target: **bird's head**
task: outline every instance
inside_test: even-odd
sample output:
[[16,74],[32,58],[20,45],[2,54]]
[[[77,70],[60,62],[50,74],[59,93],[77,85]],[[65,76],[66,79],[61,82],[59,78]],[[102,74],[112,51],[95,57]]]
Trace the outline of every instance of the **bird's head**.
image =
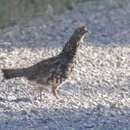
[[78,49],[78,47],[79,49],[81,44],[82,44],[83,39],[85,35],[86,32],[87,34],[88,30],[86,26],[81,26],[77,28],[77,30],[76,28],[74,32],[67,43],[65,45],[65,47],[64,47],[62,52],[64,53],[73,54],[73,51],[75,53]]
[[78,49],[81,45],[83,42],[83,38],[84,40],[85,35],[88,31],[87,27],[85,26],[81,26],[76,29],[75,30],[73,34],[72,35],[72,36],[69,41],[70,45],[71,48],[74,49]]
[[86,26],[81,26],[75,30],[73,34],[73,38],[77,40],[77,42],[81,42],[79,41],[82,40],[87,32],[88,32],[88,30]]

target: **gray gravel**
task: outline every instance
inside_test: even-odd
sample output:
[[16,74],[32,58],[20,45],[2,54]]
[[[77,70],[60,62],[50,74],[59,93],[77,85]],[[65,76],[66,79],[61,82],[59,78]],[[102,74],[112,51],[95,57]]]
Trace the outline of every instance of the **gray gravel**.
[[0,72],[0,130],[74,130],[130,130],[130,53],[129,21],[130,9],[129,11],[130,4],[128,4],[126,8],[122,7],[113,8],[107,7],[102,4],[98,6],[92,5],[90,6],[95,6],[92,11],[87,2],[83,4],[80,4],[71,11],[67,11],[59,16],[56,16],[49,21],[45,21],[40,18],[34,19],[29,23],[22,25],[17,25],[13,27],[9,27],[0,31],[0,68],[26,67],[48,57],[58,54],[65,43],[75,28],[82,23],[87,23],[90,31],[88,37],[86,37],[85,42],[82,47],[77,60],[77,64],[75,68],[75,77],[60,88],[60,92],[61,100],[56,100],[50,92],[43,93],[43,101],[39,102],[36,98],[36,86],[31,85],[26,79],[22,78],[13,79],[7,81],[3,80],[3,74]]

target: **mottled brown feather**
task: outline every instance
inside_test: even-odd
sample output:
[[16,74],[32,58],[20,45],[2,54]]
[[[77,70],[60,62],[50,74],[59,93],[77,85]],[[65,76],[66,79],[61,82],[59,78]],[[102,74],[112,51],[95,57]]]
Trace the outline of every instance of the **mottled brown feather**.
[[72,35],[69,40],[65,45],[63,49],[60,54],[54,57],[52,57],[48,59],[43,60],[40,62],[32,66],[27,68],[13,69],[3,69],[4,77],[8,79],[10,78],[19,77],[23,77],[27,78],[30,82],[34,82],[39,86],[40,93],[45,88],[50,85],[52,86],[52,91],[55,97],[57,97],[56,90],[56,88],[66,80],[71,74],[73,70],[76,60],[77,52],[79,48],[80,50],[81,40],[87,31],[86,27],[84,26],[77,28]]

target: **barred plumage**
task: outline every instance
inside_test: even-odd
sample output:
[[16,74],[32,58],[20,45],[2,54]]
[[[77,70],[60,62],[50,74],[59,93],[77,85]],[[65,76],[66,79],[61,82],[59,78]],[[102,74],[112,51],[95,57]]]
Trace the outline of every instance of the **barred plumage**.
[[52,86],[52,92],[55,97],[58,98],[56,92],[56,88],[68,78],[73,70],[77,53],[78,49],[80,48],[81,42],[82,39],[87,31],[86,27],[84,26],[80,26],[82,27],[77,28],[72,35],[69,40],[65,45],[65,46],[59,55],[44,60],[32,66],[27,68],[9,69],[2,69],[5,78],[7,79],[17,77],[24,77],[28,79],[29,81],[37,83],[40,93],[50,85]]

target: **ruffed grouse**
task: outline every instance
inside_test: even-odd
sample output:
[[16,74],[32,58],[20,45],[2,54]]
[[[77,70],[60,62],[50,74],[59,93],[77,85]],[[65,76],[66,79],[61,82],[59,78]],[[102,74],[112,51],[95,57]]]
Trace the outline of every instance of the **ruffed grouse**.
[[2,69],[5,79],[8,79],[16,77],[24,77],[28,80],[32,82],[37,84],[40,96],[41,99],[41,94],[43,90],[47,88],[48,86],[52,86],[52,92],[55,97],[58,98],[56,88],[61,84],[70,76],[73,70],[78,49],[79,49],[85,34],[87,32],[87,28],[84,26],[80,26],[82,27],[77,28],[72,35],[68,41],[65,45],[61,53],[56,56],[43,60],[40,62],[36,64],[26,68],[8,69]]

